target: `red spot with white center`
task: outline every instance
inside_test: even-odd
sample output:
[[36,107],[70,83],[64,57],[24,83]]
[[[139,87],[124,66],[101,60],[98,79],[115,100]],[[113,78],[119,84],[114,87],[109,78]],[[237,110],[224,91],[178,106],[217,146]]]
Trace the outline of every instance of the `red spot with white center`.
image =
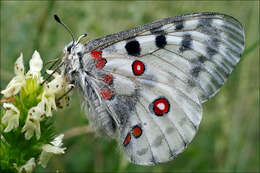
[[113,78],[112,74],[108,74],[104,76],[104,82],[108,84],[111,84],[113,80]]
[[112,99],[112,98],[114,95],[113,91],[112,91],[109,89],[101,89],[100,92],[101,96],[105,99],[107,100]]
[[126,146],[130,143],[131,139],[131,137],[130,133],[128,133],[123,143],[124,146]]
[[135,138],[137,138],[141,136],[142,134],[142,129],[137,125],[132,128],[132,133]]
[[98,59],[102,58],[102,51],[93,51],[90,53],[91,55],[94,59]]
[[98,59],[96,63],[96,67],[97,69],[101,69],[104,68],[104,67],[107,62],[105,58],[102,58]]
[[170,105],[168,100],[165,98],[159,98],[154,101],[153,102],[153,109],[154,113],[158,116],[161,116],[169,112]]
[[132,63],[132,70],[134,74],[134,75],[138,76],[143,74],[145,70],[145,66],[142,61],[136,60]]

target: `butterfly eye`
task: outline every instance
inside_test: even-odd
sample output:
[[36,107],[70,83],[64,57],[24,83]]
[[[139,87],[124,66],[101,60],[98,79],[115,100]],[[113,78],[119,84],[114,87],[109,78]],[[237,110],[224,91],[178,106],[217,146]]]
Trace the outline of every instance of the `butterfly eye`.
[[71,44],[67,47],[67,51],[70,52],[71,52],[71,51],[73,44]]

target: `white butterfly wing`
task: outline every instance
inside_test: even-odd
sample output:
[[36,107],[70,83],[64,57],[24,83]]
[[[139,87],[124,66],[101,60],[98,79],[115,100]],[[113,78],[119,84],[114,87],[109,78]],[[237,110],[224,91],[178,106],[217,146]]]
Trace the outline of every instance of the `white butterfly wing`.
[[[102,51],[102,58],[106,59],[100,71],[113,76],[112,92],[103,92],[104,105],[115,121],[119,132],[118,138],[119,144],[132,162],[142,165],[151,165],[157,163],[169,161],[184,150],[188,143],[190,143],[196,133],[202,117],[202,108],[201,104],[214,95],[223,84],[239,60],[244,48],[244,33],[241,24],[232,17],[220,14],[202,13],[177,17],[171,22],[164,22],[172,20],[166,19],[158,21],[156,27],[152,24],[150,30],[136,31],[136,34],[128,34],[133,31],[124,32],[122,37],[125,39],[96,49]],[[106,38],[101,38],[104,42],[109,41],[110,35]],[[99,40],[94,40],[92,46]]]

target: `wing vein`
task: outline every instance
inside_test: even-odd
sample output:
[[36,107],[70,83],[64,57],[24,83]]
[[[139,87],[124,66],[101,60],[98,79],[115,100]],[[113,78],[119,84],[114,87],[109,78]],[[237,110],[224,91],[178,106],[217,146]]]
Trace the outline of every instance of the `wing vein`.
[[[153,163],[155,161],[154,154],[152,150],[152,148],[150,144],[147,136],[145,135],[144,135],[148,144],[150,150],[152,155]],[[142,122],[139,115],[137,111],[135,109],[135,112],[137,116],[137,118],[139,121],[139,122],[143,123]],[[137,99],[137,101],[138,101],[138,100]],[[145,132],[146,134],[146,131]]]
[[[181,71],[184,75],[185,77],[186,75],[187,79],[191,79],[196,82],[197,86],[202,90],[204,91],[205,90],[201,87],[200,83],[191,76],[187,74],[182,70],[172,63],[164,59],[157,55],[153,55],[155,54],[152,55],[158,58],[162,61],[166,62],[166,63],[171,65],[175,67],[176,67],[177,70]],[[166,50],[169,50],[167,49],[163,48]]]
[[[193,102],[193,104],[194,102],[196,106],[200,107],[200,105],[188,96],[178,89],[177,88],[173,88],[176,89],[178,91],[185,97],[189,100]],[[140,85],[145,87],[145,88],[149,89],[148,87],[142,84],[142,83],[135,80],[131,77],[127,78],[129,79],[133,82],[138,86],[140,86]],[[183,111],[188,118],[188,119],[195,129],[196,125],[194,123],[185,111]],[[159,93],[164,94],[159,90],[156,89],[156,88],[153,90],[156,90],[156,93]],[[171,88],[172,87],[168,85],[163,83],[163,85],[167,86]],[[179,103],[175,101],[178,106],[181,107],[183,107],[179,105],[181,104],[177,104]],[[117,74],[124,77],[126,76],[116,73]],[[150,101],[146,99],[148,102]]]
[[[173,155],[173,151],[172,151],[170,146],[168,140],[164,134],[161,128],[158,124],[154,119],[152,116],[153,121],[158,127],[166,142],[168,146],[169,150],[171,154],[172,155]],[[185,145],[184,139],[182,135],[179,131],[179,130],[174,123],[170,120],[171,124],[176,128],[178,133],[180,136],[184,145]],[[147,114],[145,115],[150,114],[145,108],[145,107],[138,98],[138,101],[141,105]],[[144,97],[148,102],[150,101],[148,100]]]
[[[185,97],[190,100],[197,105],[199,104],[196,101],[186,94],[179,89],[174,86],[170,85],[169,85],[166,83],[159,81],[157,81],[150,79],[149,80],[153,82],[157,82],[163,85],[168,87],[173,88],[179,92]],[[136,82],[140,83],[138,84],[143,86],[143,84],[142,83],[137,81],[133,79],[135,78],[131,76],[127,76],[123,74],[114,72],[114,71],[107,70],[103,70],[105,71],[109,73],[110,73],[122,76],[126,78],[131,80],[132,81],[136,84],[138,83]],[[139,77],[141,78],[139,79],[142,79],[147,80],[147,79]],[[183,84],[185,85],[184,81]],[[178,79],[182,80],[179,78],[178,78]]]

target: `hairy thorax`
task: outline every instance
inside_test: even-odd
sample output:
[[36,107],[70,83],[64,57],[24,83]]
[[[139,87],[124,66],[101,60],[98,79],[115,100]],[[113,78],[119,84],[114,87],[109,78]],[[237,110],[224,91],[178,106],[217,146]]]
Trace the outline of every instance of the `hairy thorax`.
[[[92,57],[90,53],[85,52],[84,44],[79,43],[71,48],[70,52],[68,52],[64,59],[65,64],[64,73],[71,83],[75,84],[78,89],[79,87],[80,93],[84,99],[86,114],[89,120],[91,127],[103,134],[112,137],[115,135],[115,123],[112,116],[110,112],[107,108],[106,102],[104,102],[104,98],[102,96],[102,91],[109,91],[112,93],[113,87],[108,83],[104,81],[104,77],[108,74],[101,69],[103,62],[99,62],[101,61]],[[113,99],[111,94],[111,98],[105,99],[106,100]]]

